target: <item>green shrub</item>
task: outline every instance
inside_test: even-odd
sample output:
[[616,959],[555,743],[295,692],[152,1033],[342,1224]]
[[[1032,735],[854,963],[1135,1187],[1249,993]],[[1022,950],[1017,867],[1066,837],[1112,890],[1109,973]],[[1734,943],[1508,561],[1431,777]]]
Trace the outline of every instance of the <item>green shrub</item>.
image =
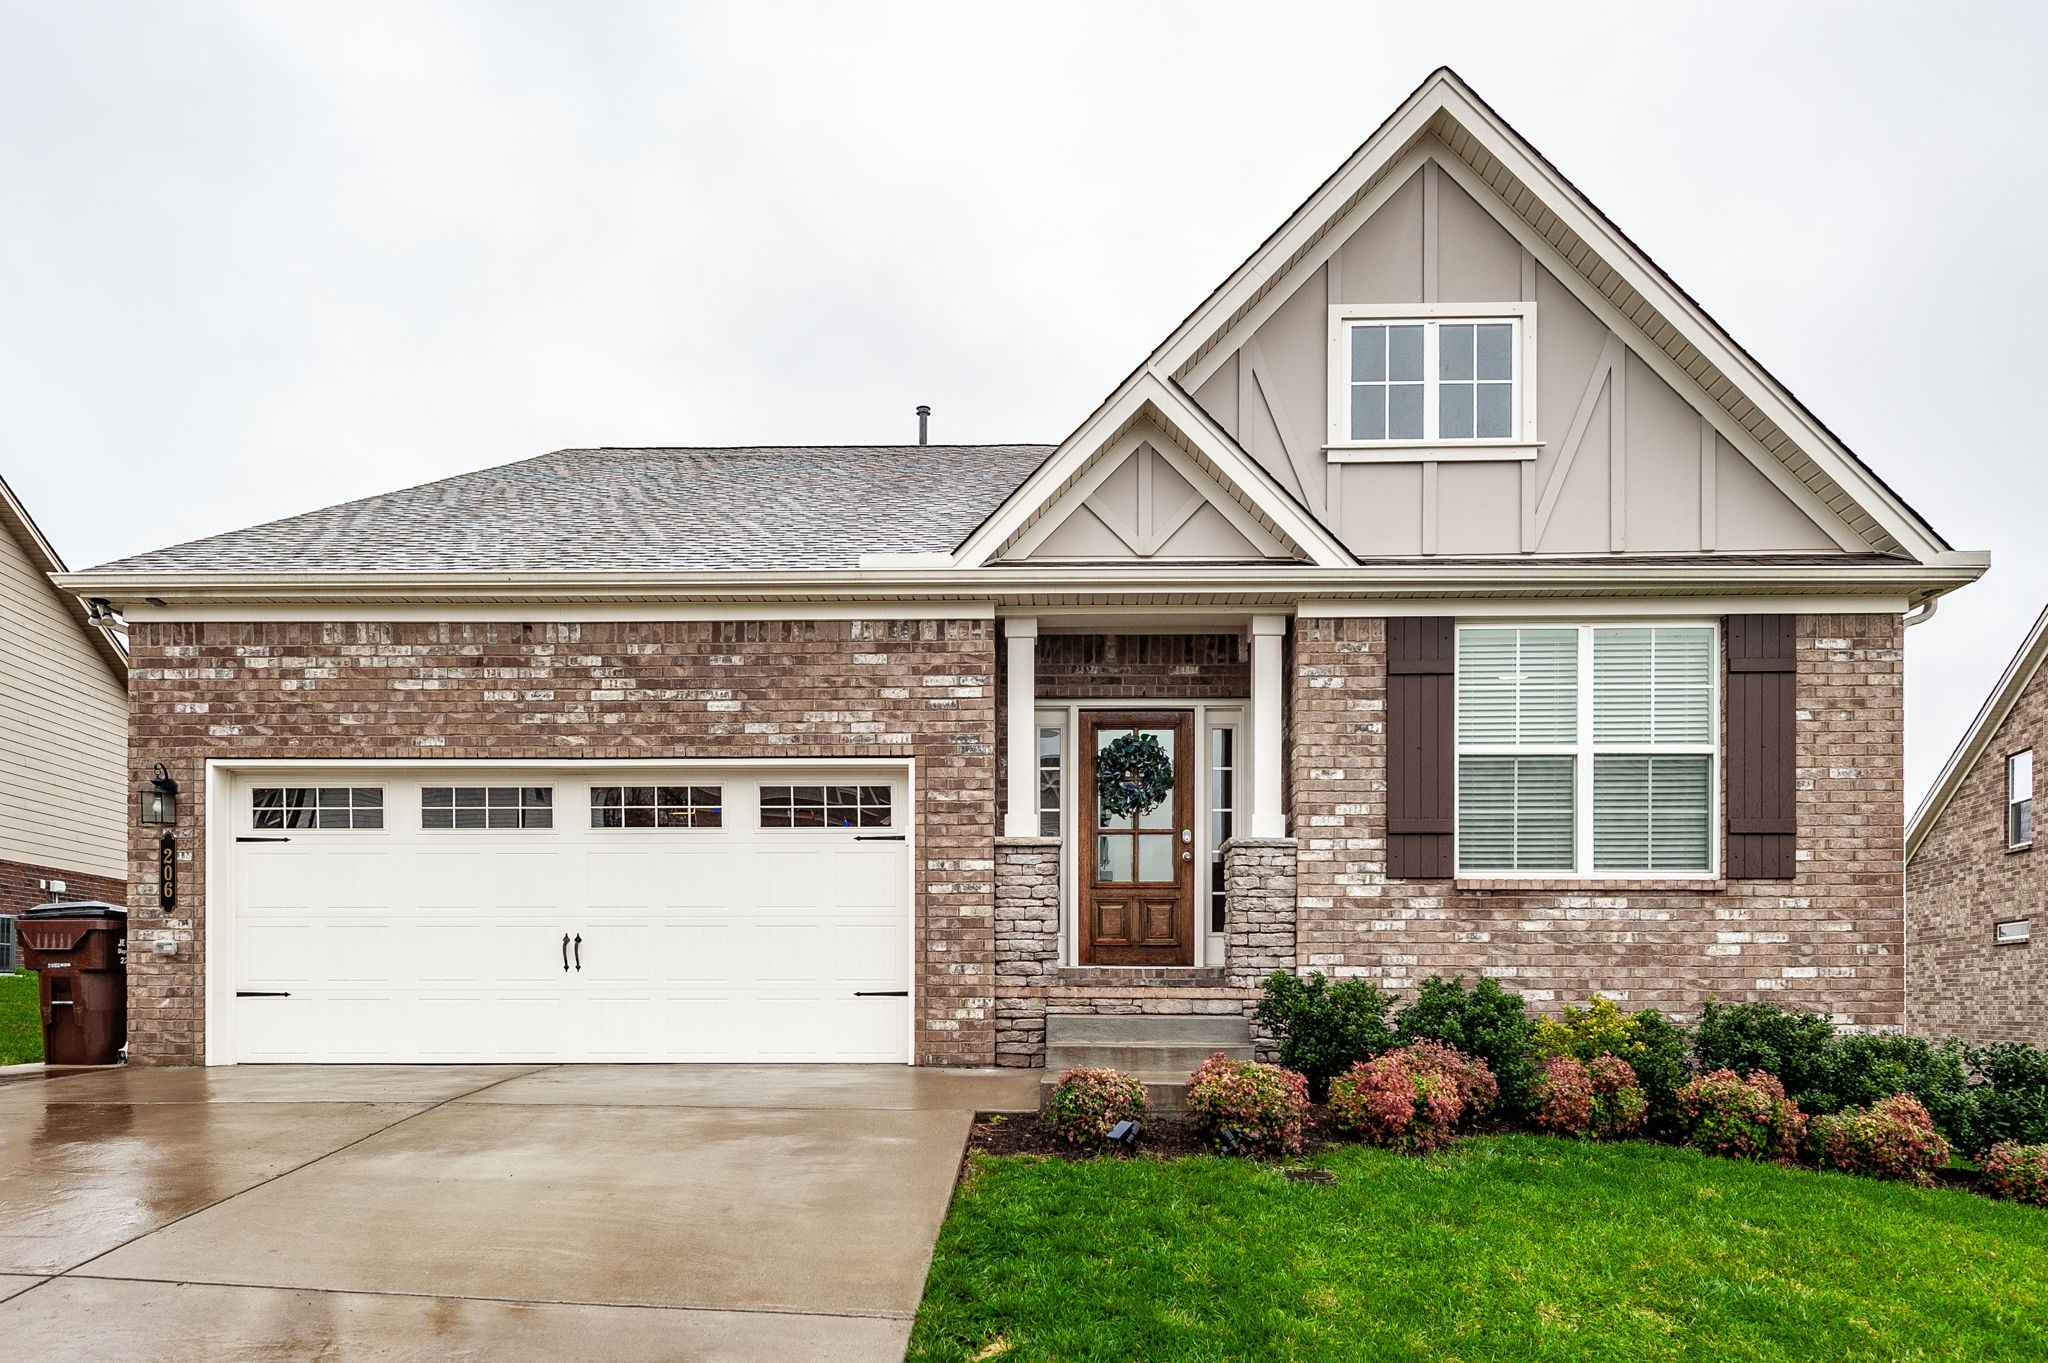
[[1822,1114],[1811,1119],[1806,1140],[1808,1152],[1822,1168],[1931,1185],[1934,1172],[1947,1166],[1952,1151],[1948,1142],[1939,1134],[1926,1108],[1909,1093],[1894,1093],[1867,1107],[1851,1107],[1838,1114]]
[[1693,1053],[1702,1072],[1724,1069],[1745,1072],[1760,1071],[1777,1076],[1789,1096],[1808,1110],[1835,1111],[1841,1104],[1833,1092],[1830,1070],[1832,1048],[1837,1036],[1834,1025],[1827,1015],[1790,1009],[1765,1001],[1728,1005],[1710,999],[1704,1006],[1693,1034]]
[[1461,1123],[1485,1112],[1497,1098],[1497,1084],[1484,1062],[1440,1043],[1424,1040],[1354,1065],[1330,1084],[1330,1106],[1339,1123],[1375,1145],[1424,1154],[1447,1144]]
[[1977,1097],[1971,1085],[1965,1049],[1953,1039],[1934,1047],[1922,1038],[1892,1034],[1857,1034],[1837,1036],[1829,1060],[1831,1102],[1814,1104],[1821,1112],[1869,1107],[1894,1094],[1910,1094],[1924,1107],[1943,1136],[1954,1146],[1970,1151],[1981,1147],[1975,1136]]
[[1069,1070],[1060,1076],[1041,1107],[1041,1116],[1060,1138],[1076,1146],[1098,1147],[1106,1140],[1112,1127],[1125,1120],[1142,1120],[1149,1107],[1143,1082],[1113,1069],[1081,1067]]
[[2010,1141],[2001,1141],[1990,1148],[1980,1160],[1984,1183],[2000,1195],[2032,1205],[2048,1207],[2048,1144],[2023,1145]]
[[1602,1055],[1614,1055],[1628,1062],[1635,1073],[1660,1128],[1670,1129],[1676,1121],[1678,1091],[1690,1076],[1686,1033],[1655,1008],[1624,1014],[1613,1001],[1595,993],[1584,1008],[1566,1007],[1560,1018],[1547,1018],[1537,1022],[1532,1033],[1532,1050],[1544,1059],[1567,1055],[1589,1064]]
[[1725,1067],[1687,1082],[1677,1094],[1679,1116],[1689,1143],[1710,1153],[1743,1158],[1771,1158],[1789,1163],[1799,1151],[1807,1120],[1774,1076],[1758,1071],[1741,1078]]
[[1233,1137],[1238,1149],[1250,1153],[1279,1154],[1299,1151],[1309,1108],[1308,1088],[1302,1075],[1274,1065],[1236,1060],[1218,1051],[1196,1069],[1188,1084],[1187,1111],[1197,1128],[1217,1146],[1228,1148]]
[[1505,990],[1493,979],[1480,979],[1468,992],[1461,978],[1433,976],[1421,981],[1417,998],[1399,1013],[1397,1025],[1402,1042],[1437,1041],[1484,1061],[1498,1084],[1501,1108],[1512,1114],[1526,1112],[1537,1071],[1529,1049],[1533,1025],[1521,995]]
[[1353,1064],[1389,1050],[1398,1042],[1387,1020],[1393,997],[1371,980],[1334,981],[1318,972],[1303,977],[1277,971],[1264,982],[1264,995],[1253,1016],[1275,1035],[1281,1065],[1304,1076],[1317,1097],[1326,1093],[1329,1081]]
[[2002,1043],[1969,1051],[1968,1062],[1983,1081],[1974,1090],[1976,1109],[1975,1147],[1988,1147],[2001,1142],[2023,1147],[2048,1146],[2048,1051],[2019,1043]]

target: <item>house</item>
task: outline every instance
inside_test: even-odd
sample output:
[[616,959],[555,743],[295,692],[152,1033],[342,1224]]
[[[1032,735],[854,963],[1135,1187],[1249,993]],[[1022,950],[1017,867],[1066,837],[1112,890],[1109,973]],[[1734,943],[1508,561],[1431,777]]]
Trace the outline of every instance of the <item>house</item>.
[[1903,1023],[1901,645],[1905,617],[1982,574],[1987,556],[1954,551],[1452,72],[1438,71],[1057,446],[567,450],[61,576],[65,589],[112,602],[133,627],[133,758],[180,781],[176,896],[162,904],[157,830],[136,828],[132,1055],[137,1061],[818,1060],[1037,1065],[1051,1018],[1131,1017],[1130,1038],[1168,1043],[1240,1024],[1263,976],[1282,968],[1375,978],[1398,990],[1433,972],[1491,976],[1543,1003],[1593,991],[1689,1014],[1709,994],[1823,1007],[1854,1027]]
[[1907,834],[1907,1021],[1910,1032],[1936,1038],[1955,1036],[1977,1045],[2011,1041],[2048,1046],[2048,960],[2032,940],[2036,927],[2048,935],[2048,867],[2034,857],[2035,751],[2048,752],[2048,610],[2044,610],[1913,817]]
[[100,899],[122,904],[127,898],[127,659],[113,637],[89,621],[87,606],[50,582],[65,566],[9,486],[0,479],[0,916],[60,899]]

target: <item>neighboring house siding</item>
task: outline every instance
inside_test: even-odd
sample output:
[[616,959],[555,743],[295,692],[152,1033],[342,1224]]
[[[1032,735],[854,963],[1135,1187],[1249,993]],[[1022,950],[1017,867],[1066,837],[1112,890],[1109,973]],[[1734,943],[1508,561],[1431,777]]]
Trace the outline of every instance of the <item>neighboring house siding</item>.
[[1377,980],[1404,990],[1430,974],[1493,977],[1546,1013],[1598,991],[1636,1008],[1652,1006],[1690,1018],[1707,998],[1769,1000],[1830,1013],[1847,1026],[1896,1029],[1904,1022],[1900,853],[1903,785],[1901,623],[1890,615],[1799,616],[1797,638],[1798,854],[1796,879],[1788,881],[1625,881],[1391,880],[1386,876],[1385,620],[1304,618],[1296,624],[1293,674],[1293,822],[1300,844],[1297,946],[1299,967]]
[[[127,699],[123,683],[83,633],[83,627],[14,538],[0,526],[0,861],[57,871],[60,877],[120,879],[126,874],[127,773]],[[12,899],[0,901],[0,908],[20,907]]]
[[917,762],[917,1062],[982,1065],[993,1060],[994,625],[988,620],[736,622],[732,623],[446,624],[137,624],[133,646],[137,780],[150,762],[165,761],[182,784],[180,840],[191,853],[175,917],[156,914],[155,829],[132,833],[134,925],[141,942],[169,936],[183,947],[173,959],[138,950],[131,959],[131,1057],[139,1063],[196,1063],[203,1055],[204,764],[207,759],[570,760],[860,757]]
[[[1916,1034],[1937,1038],[1957,1036],[1976,1045],[2012,1040],[2048,1046],[2048,859],[2038,822],[2048,753],[2048,669],[2041,670],[2025,688],[1926,835],[1908,867],[1908,1027]],[[2006,757],[2029,748],[2035,752],[2036,836],[2033,850],[2008,851],[2006,828]],[[1993,945],[1993,925],[2010,919],[2031,919],[2033,940],[2017,945]]]

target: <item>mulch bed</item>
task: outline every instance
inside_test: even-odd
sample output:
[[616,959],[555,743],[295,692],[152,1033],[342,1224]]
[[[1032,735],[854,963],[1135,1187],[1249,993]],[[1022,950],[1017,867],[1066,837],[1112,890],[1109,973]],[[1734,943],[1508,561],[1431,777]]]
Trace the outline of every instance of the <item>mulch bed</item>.
[[[1023,1155],[1074,1161],[1098,1157],[1102,1151],[1072,1146],[1055,1135],[1050,1126],[1035,1115],[980,1119],[973,1125],[966,1154]],[[1191,1120],[1181,1116],[1159,1116],[1146,1119],[1135,1159],[1169,1160],[1218,1152],[1196,1130]],[[1348,1138],[1342,1133],[1327,1108],[1312,1106],[1301,1152],[1305,1156],[1345,1142]]]

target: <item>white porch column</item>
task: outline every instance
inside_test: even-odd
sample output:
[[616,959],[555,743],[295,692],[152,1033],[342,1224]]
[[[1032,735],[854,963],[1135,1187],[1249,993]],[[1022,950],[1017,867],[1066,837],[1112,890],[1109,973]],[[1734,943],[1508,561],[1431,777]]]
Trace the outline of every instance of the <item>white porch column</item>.
[[1257,615],[1251,621],[1251,682],[1252,772],[1249,835],[1254,838],[1285,838],[1286,824],[1283,802],[1283,677],[1282,648],[1287,626],[1287,616]]
[[1039,833],[1037,788],[1038,776],[1035,687],[1035,652],[1038,627],[1036,617],[1006,617],[1001,620],[1007,653],[1005,707],[1008,762],[1006,810],[1003,827],[1005,837],[1035,837]]

